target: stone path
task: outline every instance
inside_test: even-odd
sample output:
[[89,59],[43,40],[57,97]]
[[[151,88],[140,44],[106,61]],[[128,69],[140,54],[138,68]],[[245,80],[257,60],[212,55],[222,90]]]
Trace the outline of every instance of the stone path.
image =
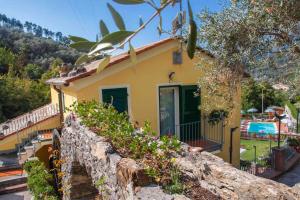
[[285,184],[291,187],[297,184],[300,184],[300,160],[297,165],[296,165],[288,172],[279,177],[277,181],[278,182]]
[[30,195],[29,191],[24,191],[22,192],[18,192],[9,194],[1,195],[0,196],[0,200],[31,200],[32,198],[31,193]]

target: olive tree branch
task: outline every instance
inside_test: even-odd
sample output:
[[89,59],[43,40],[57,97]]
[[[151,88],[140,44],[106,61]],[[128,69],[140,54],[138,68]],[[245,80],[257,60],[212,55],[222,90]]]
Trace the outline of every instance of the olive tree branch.
[[116,48],[109,53],[111,53],[117,50],[118,49],[122,48],[126,43],[130,42],[130,40],[134,37],[150,23],[151,23],[154,18],[160,14],[162,10],[163,10],[169,5],[172,3],[173,3],[174,0],[168,0],[165,4],[161,5],[158,9],[157,7],[156,10],[150,18],[141,26],[136,30],[135,29],[134,33],[127,38],[121,43],[119,44],[117,48]]

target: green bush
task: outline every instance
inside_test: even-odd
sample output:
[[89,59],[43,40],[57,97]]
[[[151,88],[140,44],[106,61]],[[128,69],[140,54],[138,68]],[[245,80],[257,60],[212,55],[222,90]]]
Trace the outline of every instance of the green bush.
[[[145,167],[147,173],[159,184],[166,186],[172,184],[172,171],[174,167],[172,163],[173,153],[177,153],[180,151],[181,147],[180,141],[173,137],[164,136],[159,138],[156,133],[152,130],[149,123],[145,121],[145,126],[138,130],[129,122],[127,113],[118,113],[112,106],[99,103],[95,101],[91,101],[89,102],[77,103],[73,105],[73,110],[80,119],[82,123],[98,134],[108,139],[117,152],[121,154],[124,157],[132,158],[136,160]],[[179,185],[178,180],[175,185],[176,187]],[[173,187],[172,191],[179,191]]]
[[286,104],[289,108],[294,119],[298,118],[297,117],[297,110],[295,106],[295,105],[288,101],[287,103],[286,101]]
[[27,182],[28,187],[30,191],[33,195],[35,200],[58,200],[58,198],[55,192],[55,190],[53,186],[53,180],[52,176],[47,170],[43,163],[37,160],[32,160],[34,161],[27,161],[24,166],[24,168],[28,175]]

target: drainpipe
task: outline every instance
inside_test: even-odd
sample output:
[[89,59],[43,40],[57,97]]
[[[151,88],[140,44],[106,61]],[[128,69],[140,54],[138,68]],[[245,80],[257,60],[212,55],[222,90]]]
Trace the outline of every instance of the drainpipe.
[[62,94],[61,87],[54,86],[54,90],[58,93],[59,103],[60,120],[61,125],[62,127],[64,119],[63,115],[63,111],[62,98]]
[[233,127],[235,128],[231,128],[230,131],[230,145],[229,149],[230,153],[230,158],[229,161],[230,159],[230,164],[232,164],[232,160],[233,146],[233,134],[235,130],[239,128],[240,127]]

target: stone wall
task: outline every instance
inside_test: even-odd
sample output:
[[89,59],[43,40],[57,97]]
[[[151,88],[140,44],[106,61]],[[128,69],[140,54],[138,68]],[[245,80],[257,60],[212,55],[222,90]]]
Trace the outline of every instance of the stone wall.
[[[74,121],[62,129],[61,148],[61,155],[64,162],[62,166],[62,170],[64,174],[63,179],[64,200],[84,199],[95,198],[98,189],[100,198],[117,200],[121,199],[139,199],[164,200],[189,199],[180,195],[169,195],[163,192],[160,187],[152,185],[147,185],[150,181],[140,170],[134,160],[120,157],[113,149],[110,144],[104,138],[99,136],[80,125],[77,121]],[[300,199],[300,190],[269,180],[257,177],[237,169],[226,163],[221,159],[209,153],[204,152],[200,153],[189,153],[186,146],[183,155],[176,158],[176,163],[186,180],[192,180],[198,185],[214,194],[219,199],[240,199],[244,200],[253,199]]]
[[[61,159],[63,160],[62,169],[64,174],[62,182],[63,182],[64,200],[93,199],[98,196],[100,200],[102,195],[103,199],[121,200],[130,199],[169,200],[184,199],[184,196],[165,194],[160,187],[153,185],[147,186],[147,178],[141,173],[134,160],[125,158],[121,158],[118,154],[114,152],[110,144],[104,138],[99,136],[80,125],[78,122],[72,122],[69,126],[65,126],[62,131],[61,144]],[[95,189],[98,189],[100,195],[95,194]],[[104,184],[101,184],[99,180],[104,180]]]

